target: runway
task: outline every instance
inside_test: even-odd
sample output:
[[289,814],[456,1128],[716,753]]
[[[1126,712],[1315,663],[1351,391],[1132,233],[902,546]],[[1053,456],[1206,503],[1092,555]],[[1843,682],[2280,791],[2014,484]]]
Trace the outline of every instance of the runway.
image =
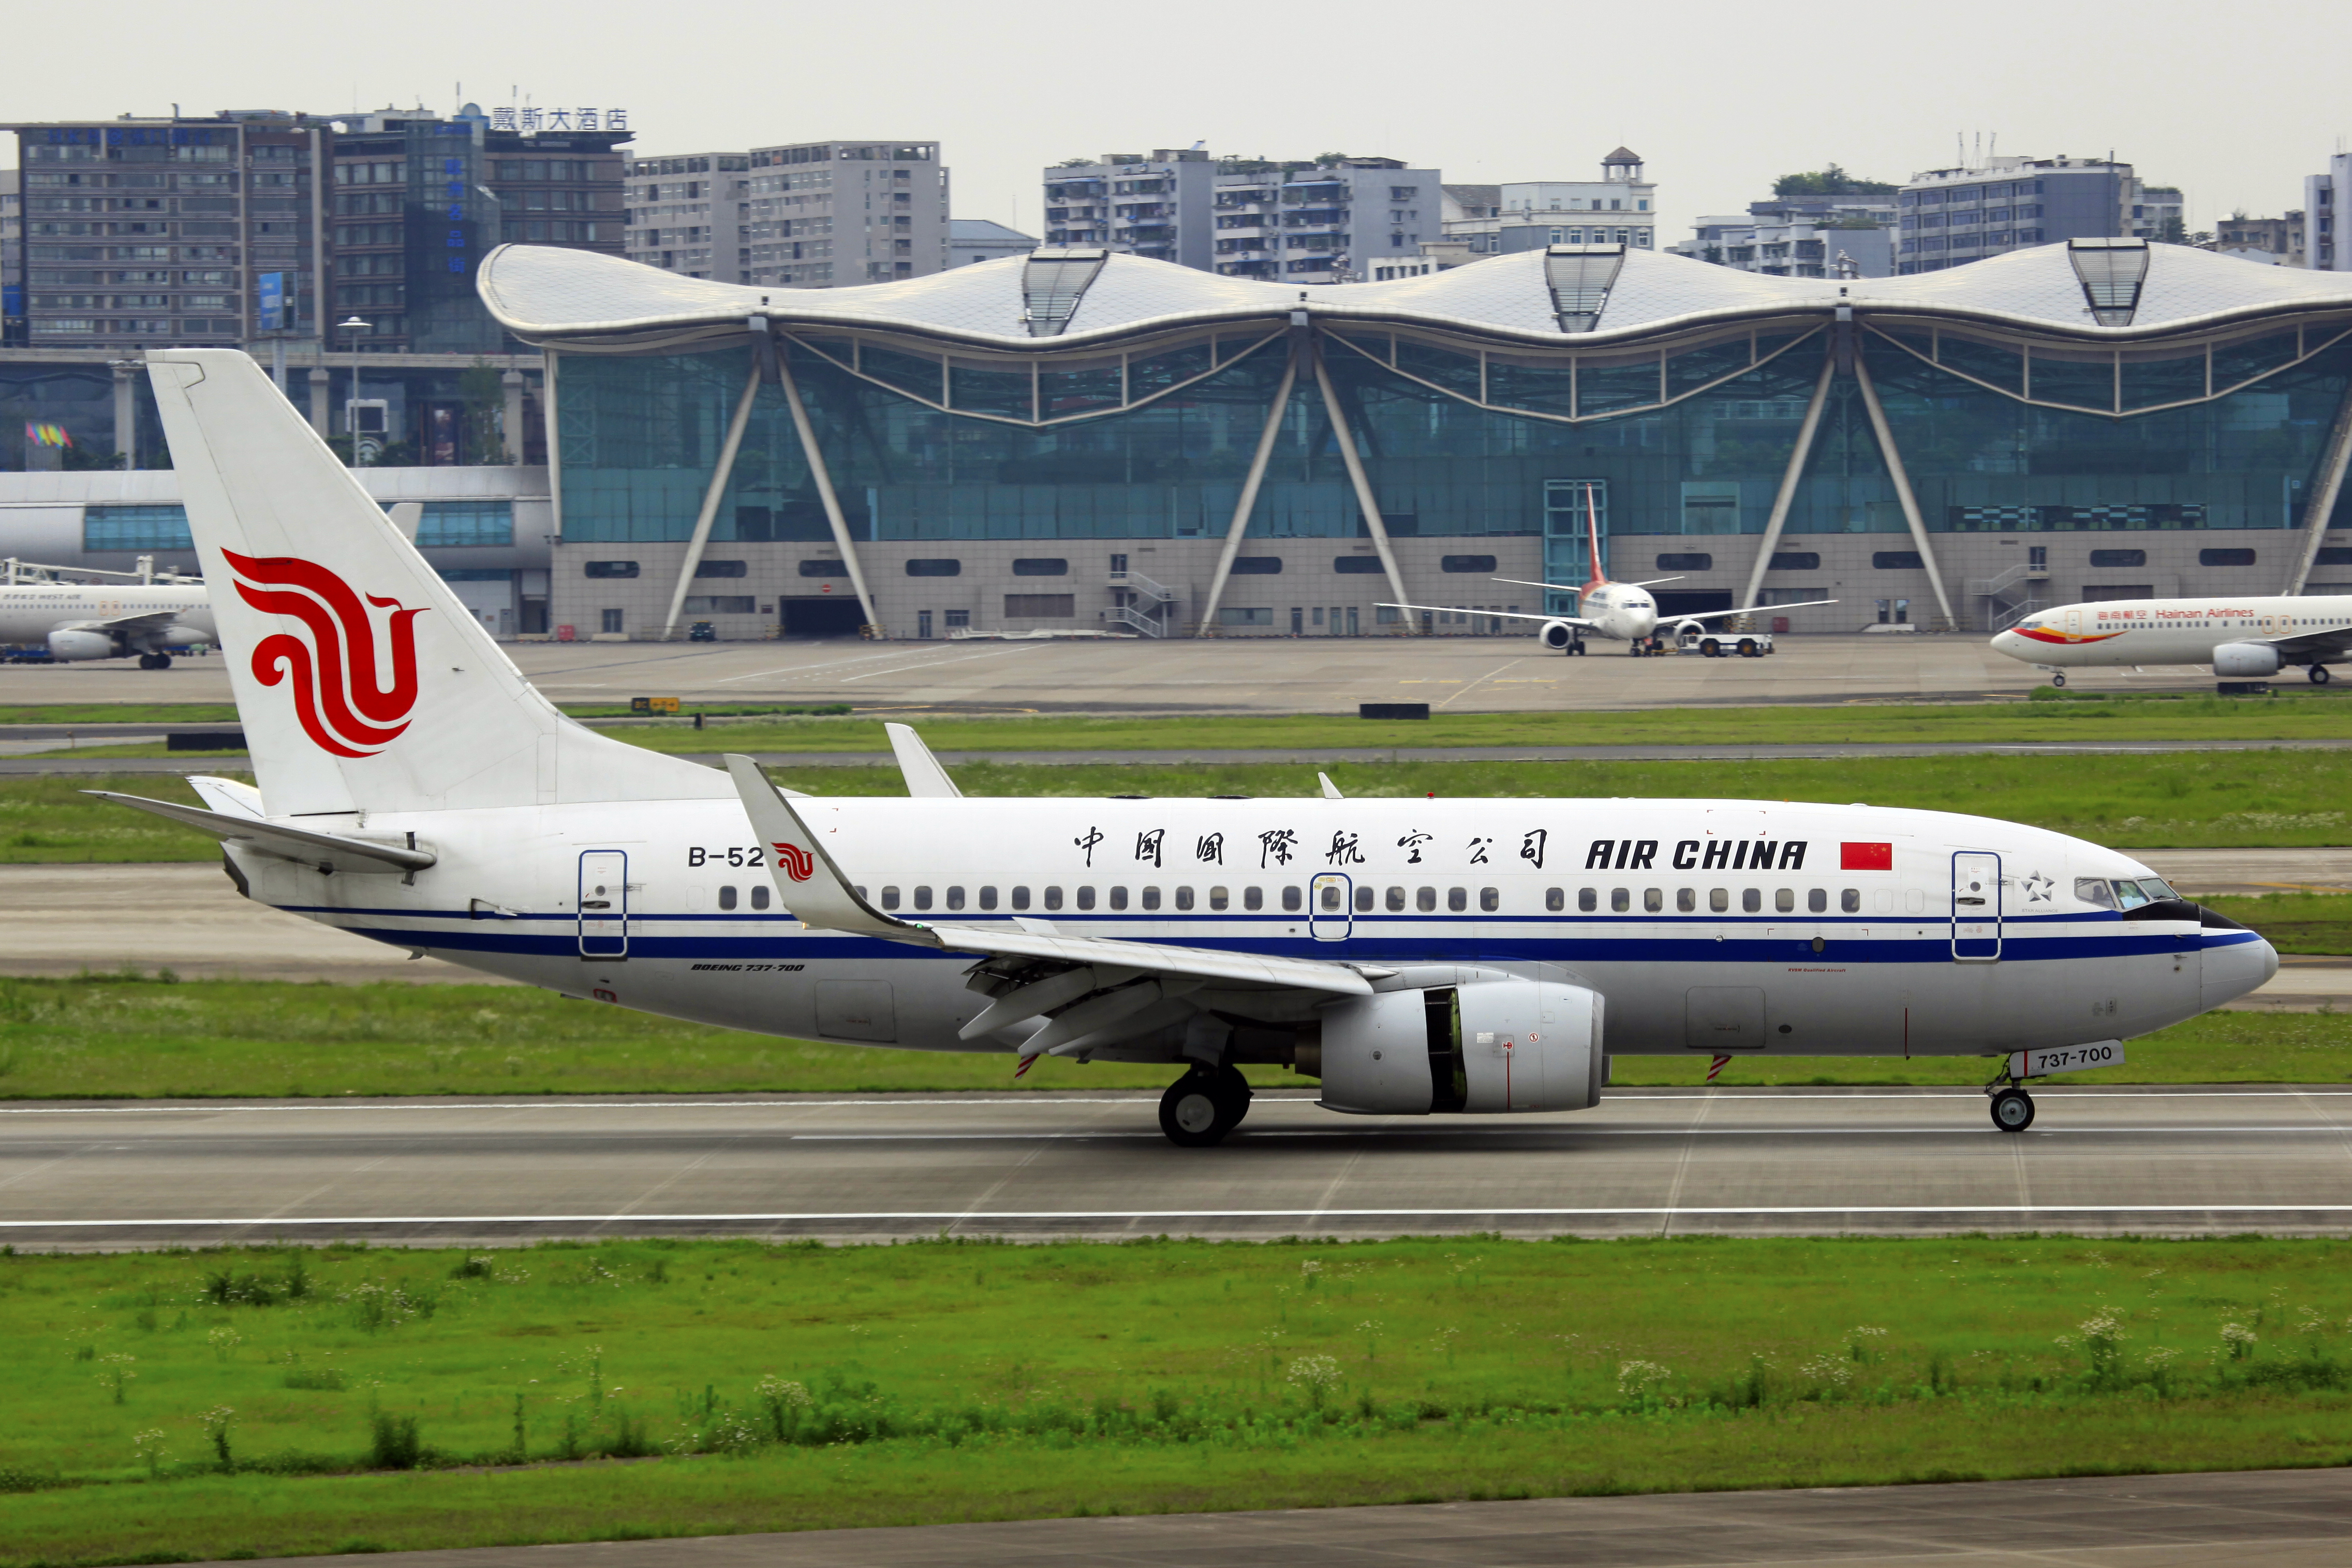
[[1994,1131],[1980,1094],[1953,1089],[1625,1089],[1587,1113],[1507,1118],[1356,1119],[1319,1110],[1305,1092],[1262,1093],[1244,1127],[1217,1150],[1182,1151],[1163,1141],[1150,1095],[713,1097],[709,1099],[0,1105],[0,1237],[19,1247],[85,1249],[280,1240],[450,1244],[622,1235],[681,1235],[868,1240],[943,1235],[1029,1238],[1333,1236],[1491,1232],[1522,1236],[1908,1234],[2015,1230],[2115,1234],[2352,1234],[2352,1087],[2045,1089],[2028,1134]]

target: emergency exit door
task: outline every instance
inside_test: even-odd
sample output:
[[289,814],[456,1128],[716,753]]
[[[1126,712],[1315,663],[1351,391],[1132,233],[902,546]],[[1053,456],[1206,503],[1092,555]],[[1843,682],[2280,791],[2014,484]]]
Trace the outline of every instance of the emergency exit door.
[[1317,941],[1333,942],[1345,940],[1352,933],[1352,888],[1350,877],[1340,873],[1324,873],[1315,877],[1310,886],[1310,935]]
[[1996,853],[1961,851],[1952,856],[1951,945],[1954,959],[1962,962],[1991,962],[2001,956],[2002,921],[2000,860]]
[[578,888],[578,947],[583,958],[625,959],[627,954],[627,857],[624,851],[583,851],[579,858]]

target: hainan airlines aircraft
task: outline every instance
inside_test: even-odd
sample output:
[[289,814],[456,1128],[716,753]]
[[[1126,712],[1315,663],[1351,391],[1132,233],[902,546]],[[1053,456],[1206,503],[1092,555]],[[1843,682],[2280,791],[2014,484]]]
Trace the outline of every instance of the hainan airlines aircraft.
[[2305,666],[2310,683],[2325,686],[2332,679],[2327,665],[2352,658],[2352,595],[2222,599],[2155,599],[2091,602],[2036,612],[1992,638],[1991,647],[2012,658],[2051,671],[2053,685],[2063,687],[2069,668],[2209,663],[2218,678],[2267,678],[2290,666]]
[[2183,900],[2129,856],[2053,832],[1941,812],[1738,800],[965,799],[910,731],[893,731],[910,798],[820,798],[778,791],[742,756],[721,772],[619,742],[570,721],[535,691],[248,356],[231,350],[170,350],[146,362],[215,604],[258,787],[198,778],[203,806],[108,796],[215,835],[241,893],[334,927],[579,997],[749,1031],[908,1049],[993,1053],[1014,1073],[1044,1056],[1166,1064],[1181,1073],[1160,1101],[1161,1128],[1179,1145],[1216,1143],[1249,1109],[1241,1065],[1282,1063],[1320,1081],[1323,1107],[1364,1115],[1570,1111],[1593,1106],[1613,1054],[1991,1055],[1995,1125],[2020,1131],[2034,1110],[2019,1079],[2072,1061],[2113,1059],[2121,1040],[2191,1017],[2262,984],[2277,961],[2260,936]]
[[[1583,655],[1585,635],[1627,643],[1632,657],[1662,654],[1664,639],[1659,636],[1660,615],[1655,601],[1645,590],[1661,583],[1681,580],[1675,576],[1624,584],[1608,579],[1598,549],[1597,510],[1592,490],[1587,488],[1588,539],[1591,578],[1579,590],[1564,585],[1496,577],[1494,581],[1560,592],[1579,592],[1579,616],[1531,615],[1485,610],[1474,611],[1476,616],[1541,622],[1537,636],[1545,647],[1569,655]],[[1677,638],[1685,628],[1704,633],[1709,620],[1755,613],[1758,605],[1747,608],[1683,614],[1673,616]],[[1385,607],[1444,614],[1457,613],[1461,607],[1396,604]],[[1748,656],[1763,650],[1760,644],[1744,640],[1734,645],[1734,650]],[[1770,607],[1776,610],[1836,603],[1825,600]]]
[[74,661],[138,656],[141,669],[170,668],[173,652],[218,641],[205,588],[201,582],[121,584],[26,580],[14,574],[0,584],[0,646],[45,646],[54,658]]

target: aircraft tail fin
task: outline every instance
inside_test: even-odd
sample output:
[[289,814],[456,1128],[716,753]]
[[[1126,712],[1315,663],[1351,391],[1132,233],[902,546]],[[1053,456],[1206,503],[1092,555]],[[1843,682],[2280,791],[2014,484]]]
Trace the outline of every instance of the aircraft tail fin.
[[1585,489],[1588,515],[1588,539],[1590,560],[1591,579],[1587,585],[1588,590],[1604,584],[1607,581],[1599,544],[1596,500],[1594,487],[1588,484]]
[[238,351],[185,349],[151,353],[148,366],[267,811],[277,816],[666,798],[720,798],[733,793],[724,773],[600,736],[565,717],[528,683],[477,620],[250,357]]

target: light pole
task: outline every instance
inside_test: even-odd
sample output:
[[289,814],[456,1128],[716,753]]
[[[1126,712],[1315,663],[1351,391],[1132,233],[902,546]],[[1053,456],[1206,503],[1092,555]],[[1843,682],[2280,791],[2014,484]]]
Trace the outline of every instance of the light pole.
[[349,384],[346,401],[346,435],[351,443],[352,467],[362,466],[356,419],[356,408],[358,402],[360,366],[359,333],[373,330],[371,322],[354,314],[337,324],[337,329],[344,332],[352,362],[349,371]]

